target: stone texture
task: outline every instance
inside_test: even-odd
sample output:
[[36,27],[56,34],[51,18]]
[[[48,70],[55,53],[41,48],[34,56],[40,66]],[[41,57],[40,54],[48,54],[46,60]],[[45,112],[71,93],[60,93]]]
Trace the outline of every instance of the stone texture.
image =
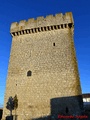
[[[7,101],[10,96],[14,97],[16,93],[17,94],[18,100],[18,108],[17,110],[18,120],[32,119],[57,114],[55,113],[62,112],[60,111],[65,112],[66,105],[68,107],[70,113],[73,114],[79,114],[81,113],[82,105],[81,90],[78,71],[77,63],[76,58],[74,46],[73,35],[73,26],[59,29],[56,29],[38,32],[37,33],[21,34],[21,33],[17,35],[13,33],[19,32],[23,30],[40,27],[47,26],[64,24],[66,23],[67,25],[71,23],[73,25],[73,18],[71,13],[66,13],[65,15],[59,14],[57,14],[54,18],[52,15],[45,18],[41,17],[38,17],[37,20],[31,19],[28,20],[28,22],[24,21],[20,21],[19,25],[17,22],[16,22],[11,25],[11,31],[14,35],[12,39],[12,45],[10,57],[6,87],[4,106],[3,118],[4,120],[7,115],[9,115],[9,111],[5,108],[6,104]],[[58,100],[57,105],[61,105],[62,109],[58,107],[58,112],[56,112],[57,110],[56,109],[54,113],[53,106],[52,102],[53,103],[52,99],[60,98],[60,100]],[[32,72],[32,76],[27,76],[27,72],[30,70]],[[67,102],[69,97],[69,101],[67,105],[66,100]],[[13,111],[13,115],[15,115],[15,111]],[[63,97],[65,102],[62,102]],[[72,106],[76,107],[75,108],[75,112],[73,107]],[[76,97],[79,96],[81,97]]]

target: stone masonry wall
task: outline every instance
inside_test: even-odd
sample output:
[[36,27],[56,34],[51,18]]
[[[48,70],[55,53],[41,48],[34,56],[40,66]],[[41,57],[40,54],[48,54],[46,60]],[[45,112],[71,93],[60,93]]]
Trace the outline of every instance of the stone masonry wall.
[[[57,112],[52,112],[52,105],[51,107],[52,102],[51,99],[60,97],[61,98],[66,97],[66,98],[74,96],[74,97],[82,94],[81,91],[77,65],[74,47],[73,36],[73,19],[71,13],[66,13],[64,16],[61,14],[56,15],[56,17],[50,16],[51,17],[47,17],[41,22],[38,21],[45,18],[38,17],[37,20],[38,22],[33,21],[32,19],[28,20],[28,23],[23,21],[18,24],[14,22],[11,26],[11,33],[13,37],[12,42],[12,47],[10,56],[10,60],[9,64],[7,81],[5,99],[4,103],[4,107],[3,120],[9,113],[9,112],[5,107],[7,101],[10,96],[14,97],[16,93],[17,94],[18,100],[18,108],[17,110],[18,120],[32,119],[50,115],[55,113]],[[68,110],[69,108],[70,113],[80,113],[80,108],[81,110],[79,99],[72,99],[71,97],[72,101],[70,100],[66,106],[68,105]],[[66,25],[53,29],[55,28],[42,31],[32,32],[34,31],[30,32],[31,27],[30,25],[34,26],[33,29],[41,26],[49,25],[57,25],[55,24],[61,25],[66,24]],[[27,76],[27,71],[31,71],[31,76]],[[65,111],[65,106],[63,102],[63,104],[64,106],[61,111]],[[52,21],[56,20],[57,22],[54,23],[47,20],[52,20]],[[62,104],[62,102],[59,102],[58,105]],[[13,111],[13,116],[15,113],[15,111]],[[63,16],[63,20],[62,18],[61,16]],[[73,110],[75,107],[75,111]],[[29,33],[27,31],[28,29]]]

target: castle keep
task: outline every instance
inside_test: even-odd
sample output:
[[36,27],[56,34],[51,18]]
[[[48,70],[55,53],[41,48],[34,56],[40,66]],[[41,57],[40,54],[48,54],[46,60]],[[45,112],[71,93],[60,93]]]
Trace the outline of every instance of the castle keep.
[[[18,99],[17,119],[20,120],[30,120],[42,118],[47,118],[52,116],[57,117],[59,113],[60,114],[68,114],[72,115],[75,114],[80,115],[83,107],[82,100],[82,96],[80,84],[77,64],[74,46],[73,36],[74,24],[73,17],[71,12],[69,12],[64,15],[62,13],[58,14],[54,15],[56,16],[50,15],[45,17],[39,17],[36,19],[28,19],[28,21],[24,20],[20,21],[19,23],[15,22],[11,24],[10,32],[12,36],[12,44],[9,64],[8,71],[7,81],[6,86],[6,90],[4,104],[4,108],[3,119],[5,119],[5,117],[9,115],[9,110],[6,109],[6,104],[10,96],[14,97],[16,94]],[[13,115],[15,115],[15,111],[13,109]]]

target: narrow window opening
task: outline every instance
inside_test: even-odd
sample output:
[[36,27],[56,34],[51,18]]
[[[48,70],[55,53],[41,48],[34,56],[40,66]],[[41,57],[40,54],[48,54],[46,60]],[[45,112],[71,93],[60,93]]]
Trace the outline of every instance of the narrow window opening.
[[35,27],[35,32],[37,32],[36,29]]
[[22,30],[23,35],[24,34],[24,30]]
[[20,34],[21,36],[21,32],[20,30]]
[[49,26],[49,30],[51,30],[51,26]]
[[11,33],[14,35],[15,37],[15,33]]
[[46,31],[46,27],[44,27],[45,32]]
[[43,28],[41,26],[41,31],[43,31]]
[[56,26],[54,26],[54,29],[56,29]]
[[32,33],[34,33],[33,29],[31,29]]
[[29,31],[28,29],[29,33],[31,33],[30,29]]
[[31,30],[30,28],[30,32],[31,34]]
[[19,35],[18,32],[17,33],[16,31],[17,35]]
[[63,28],[63,24],[61,24],[61,28]]
[[67,28],[67,25],[65,23],[65,28]]
[[66,113],[70,112],[69,111],[67,106],[66,109]]
[[48,25],[47,28],[49,30],[50,30]]
[[16,85],[17,87],[17,84]]
[[53,26],[51,26],[51,30],[53,30]]
[[28,34],[28,30],[26,30],[27,35]]
[[33,28],[33,33],[35,33],[35,28]]
[[29,70],[27,73],[27,76],[31,76],[32,74],[31,70],[30,72]]
[[60,29],[60,26],[58,24],[58,29]]
[[55,43],[53,43],[53,46],[55,46]]
[[68,26],[70,29],[72,27],[72,23],[69,23]]
[[40,28],[38,28],[39,33],[40,32]]

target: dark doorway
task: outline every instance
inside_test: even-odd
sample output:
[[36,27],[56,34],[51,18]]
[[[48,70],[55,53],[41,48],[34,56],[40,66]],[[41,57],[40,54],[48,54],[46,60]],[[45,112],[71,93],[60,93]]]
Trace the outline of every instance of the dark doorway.
[[67,106],[66,109],[66,113],[70,112],[69,111]]

